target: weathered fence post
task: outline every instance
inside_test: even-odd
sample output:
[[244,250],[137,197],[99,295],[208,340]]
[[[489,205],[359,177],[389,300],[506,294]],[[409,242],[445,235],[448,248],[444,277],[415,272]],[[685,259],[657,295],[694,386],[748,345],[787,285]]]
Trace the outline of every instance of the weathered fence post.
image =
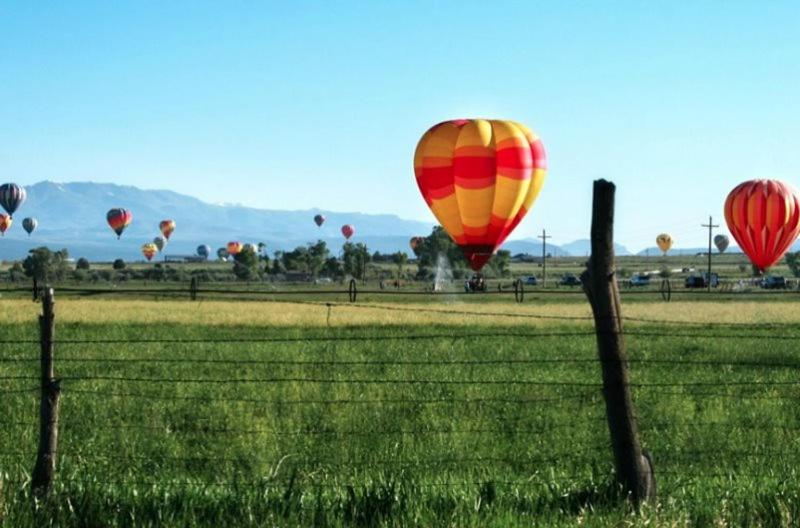
[[618,285],[615,276],[613,238],[615,184],[599,179],[594,184],[591,235],[591,256],[581,277],[584,290],[593,309],[597,338],[599,359],[601,363],[605,404],[618,481],[637,507],[643,502],[655,497],[656,487],[650,455],[642,452],[629,384],[628,361],[622,329],[622,318]]
[[198,279],[195,275],[191,278],[190,287],[190,299],[193,301],[197,299],[198,287]]
[[52,486],[55,474],[60,398],[60,390],[59,381],[55,379],[53,362],[55,321],[54,314],[54,293],[52,288],[46,286],[42,303],[42,314],[39,319],[40,325],[41,353],[40,351],[41,367],[40,431],[37,457],[32,477],[32,488],[35,494],[46,494]]
[[39,291],[38,282],[35,276],[32,281],[32,298],[33,302],[37,302],[38,298]]

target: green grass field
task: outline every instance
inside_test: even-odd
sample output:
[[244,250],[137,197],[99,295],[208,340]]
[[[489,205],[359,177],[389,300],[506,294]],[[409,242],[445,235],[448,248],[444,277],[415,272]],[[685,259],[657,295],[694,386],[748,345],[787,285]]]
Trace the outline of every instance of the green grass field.
[[[28,492],[38,435],[38,305],[24,299],[0,300],[2,346],[0,358],[0,525],[10,527],[59,526],[575,526],[795,526],[800,520],[798,473],[800,418],[796,342],[800,335],[800,313],[792,295],[753,298],[690,296],[665,304],[656,295],[623,297],[627,336],[634,394],[644,446],[654,454],[659,501],[636,514],[623,504],[616,489],[589,309],[582,295],[531,295],[519,306],[507,296],[366,297],[356,306],[276,302],[126,298],[77,298],[57,295],[56,373],[63,381],[57,482],[52,497],[34,504]],[[344,302],[334,295],[321,301]]]

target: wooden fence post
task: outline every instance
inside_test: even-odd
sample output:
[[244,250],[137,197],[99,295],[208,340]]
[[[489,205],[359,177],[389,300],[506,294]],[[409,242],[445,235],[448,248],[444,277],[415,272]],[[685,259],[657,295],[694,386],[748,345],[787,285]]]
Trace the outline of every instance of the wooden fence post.
[[32,298],[33,302],[37,302],[38,298],[39,291],[38,282],[35,276],[32,281]]
[[55,379],[53,362],[55,321],[54,312],[54,292],[52,288],[46,286],[42,303],[43,311],[39,319],[41,340],[41,385],[39,442],[36,462],[32,477],[32,490],[39,495],[46,494],[51,488],[55,476],[60,397],[60,388],[59,381]]
[[614,268],[613,230],[615,185],[604,180],[596,180],[594,184],[591,235],[591,256],[581,277],[584,291],[588,298],[593,311],[597,336],[598,352],[602,370],[603,390],[614,457],[617,479],[637,507],[642,503],[655,497],[656,485],[650,456],[641,447],[629,384],[628,362],[623,333],[619,291]]
[[195,275],[191,278],[190,287],[190,299],[193,300],[193,301],[197,299],[198,285],[198,279]]

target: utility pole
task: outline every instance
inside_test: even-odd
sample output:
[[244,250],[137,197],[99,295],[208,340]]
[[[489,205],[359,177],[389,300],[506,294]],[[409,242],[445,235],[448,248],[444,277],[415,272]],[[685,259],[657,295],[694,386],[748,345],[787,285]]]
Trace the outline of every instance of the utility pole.
[[711,279],[712,257],[712,229],[720,226],[713,224],[712,216],[709,216],[709,224],[701,224],[701,227],[708,227],[708,261],[707,282],[707,286],[709,293],[711,290]]
[[537,237],[543,240],[542,245],[542,264],[543,268],[542,281],[542,286],[545,287],[546,285],[546,240],[553,237],[546,234],[546,230],[543,229],[543,234]]

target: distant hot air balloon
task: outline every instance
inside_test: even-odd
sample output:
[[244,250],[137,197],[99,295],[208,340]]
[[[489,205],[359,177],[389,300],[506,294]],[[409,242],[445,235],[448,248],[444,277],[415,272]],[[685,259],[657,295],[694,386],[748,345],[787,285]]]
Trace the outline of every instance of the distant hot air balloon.
[[157,247],[154,243],[144,243],[141,249],[142,253],[148,261],[151,261],[158,251],[159,251]]
[[4,235],[7,229],[12,225],[13,221],[12,217],[8,214],[4,214],[0,213],[0,235]]
[[418,249],[424,241],[424,237],[419,236],[415,236],[410,239],[410,246],[415,255]]
[[159,222],[159,228],[162,234],[167,241],[175,229],[176,224],[174,220],[166,219]]
[[24,188],[12,183],[6,183],[0,186],[0,204],[10,216],[23,204],[26,199],[26,192]]
[[229,254],[226,248],[222,247],[223,248],[218,248],[217,253],[216,251],[217,257],[221,260],[225,260],[228,258]]
[[414,169],[418,186],[427,204],[442,226],[461,249],[473,270],[479,271],[532,207],[542,187],[546,172],[545,152],[541,141],[531,130],[518,122],[498,120],[462,119],[440,123],[428,130],[418,142],[414,159]]
[[355,232],[355,228],[351,225],[347,224],[342,226],[341,231],[346,240],[349,240]]
[[255,244],[251,243],[243,243],[240,251],[246,250],[255,253],[257,253],[257,248]]
[[35,218],[31,217],[27,217],[23,219],[22,224],[23,229],[27,232],[29,236],[36,228],[39,222]]
[[781,259],[800,233],[800,197],[792,187],[785,183],[775,180],[750,180],[739,185],[731,191],[726,200],[724,209],[727,226],[739,246],[751,260],[752,264],[763,272]]
[[206,259],[209,257],[211,250],[210,246],[203,244],[204,245],[199,245],[196,250],[197,254],[202,257]]
[[235,255],[239,253],[242,249],[244,245],[240,242],[236,241],[232,241],[227,244],[226,248],[229,255]]
[[323,215],[319,214],[318,214],[314,216],[314,220],[315,224],[319,227],[324,223],[326,219]]
[[157,248],[159,252],[163,251],[164,248],[167,242],[163,237],[158,236],[153,239],[153,243]]
[[107,212],[107,222],[112,229],[120,239],[122,233],[131,222],[132,220],[132,213],[128,210],[120,208],[113,208]]
[[660,233],[656,238],[656,243],[659,248],[665,255],[669,251],[673,244],[673,239],[669,234],[665,233]]
[[726,235],[718,234],[713,239],[715,245],[720,253],[724,253],[727,248],[728,248],[729,244],[729,239]]
[[261,254],[266,250],[267,245],[263,242],[259,242],[257,248],[258,246],[258,253]]

